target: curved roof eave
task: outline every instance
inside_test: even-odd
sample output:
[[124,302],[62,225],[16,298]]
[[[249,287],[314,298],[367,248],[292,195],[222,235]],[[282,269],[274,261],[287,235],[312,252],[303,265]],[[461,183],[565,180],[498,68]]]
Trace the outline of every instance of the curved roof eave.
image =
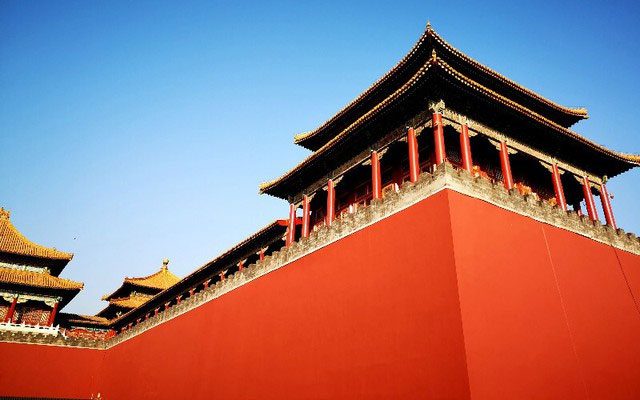
[[577,140],[603,154],[634,165],[640,165],[640,155],[622,153],[611,150],[588,139],[560,125],[493,91],[469,79],[454,69],[436,55],[424,64],[412,78],[399,89],[326,143],[319,149],[310,155],[295,167],[276,179],[262,183],[259,187],[259,193],[272,195],[279,197],[272,192],[275,187],[320,157],[329,149],[345,137],[363,122],[369,119],[397,99],[427,73],[432,65],[436,65],[440,67],[460,82],[477,90],[510,108],[522,113],[572,139]]
[[586,108],[581,107],[577,108],[566,107],[550,100],[523,86],[473,59],[449,44],[428,24],[426,29],[408,53],[390,70],[354,100],[349,103],[328,120],[315,129],[295,135],[293,143],[298,144],[311,150],[316,150],[319,148],[308,143],[314,138],[344,116],[348,112],[356,107],[368,97],[373,95],[382,85],[388,81],[408,64],[411,60],[428,41],[427,39],[432,38],[444,49],[454,56],[494,79],[499,81],[546,106],[568,115],[572,115],[579,119],[585,119],[589,117]]

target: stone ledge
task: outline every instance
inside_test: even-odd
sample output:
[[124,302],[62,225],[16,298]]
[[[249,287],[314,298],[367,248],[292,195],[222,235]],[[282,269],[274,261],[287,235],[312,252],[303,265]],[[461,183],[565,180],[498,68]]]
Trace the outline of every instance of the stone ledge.
[[20,332],[0,331],[0,343],[16,343],[40,345],[73,347],[80,348],[103,349],[105,348],[105,342],[79,338],[66,338],[62,335],[55,335],[57,336],[32,333]]
[[405,183],[398,192],[389,193],[384,200],[375,201],[351,214],[343,214],[335,220],[331,227],[323,227],[311,233],[308,238],[304,238],[268,256],[263,260],[252,264],[210,287],[187,298],[180,303],[144,321],[104,342],[96,342],[84,339],[36,338],[32,341],[20,339],[7,340],[0,333],[0,341],[18,341],[22,343],[33,343],[66,346],[87,347],[103,349],[115,346],[163,323],[171,320],[271,272],[287,265],[309,254],[409,207],[445,189],[449,189],[544,223],[561,228],[629,252],[640,255],[640,240],[633,234],[627,234],[621,229],[616,230],[592,221],[585,217],[580,217],[574,212],[567,212],[535,199],[531,196],[523,196],[516,190],[507,191],[501,183],[495,183],[482,178],[474,178],[467,171],[454,169],[450,164],[446,163],[437,167],[433,174],[423,173],[416,183]]
[[621,229],[615,230],[609,226],[592,220],[585,216],[579,216],[573,211],[564,211],[557,206],[552,206],[545,202],[528,195],[521,195],[515,188],[508,192],[501,183],[495,184],[483,178],[475,178],[463,170],[456,170],[447,164],[447,187],[455,191],[487,202],[499,207],[536,220],[580,235],[640,256],[640,241],[635,234],[625,232]]

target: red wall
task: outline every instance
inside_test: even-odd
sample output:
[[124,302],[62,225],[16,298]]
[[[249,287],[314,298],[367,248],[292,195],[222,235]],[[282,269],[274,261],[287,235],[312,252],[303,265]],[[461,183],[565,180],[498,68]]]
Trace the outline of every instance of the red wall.
[[59,398],[89,398],[96,388],[98,371],[105,352],[89,349],[26,344],[0,343],[0,396],[13,396]]
[[[106,351],[97,351],[0,343],[0,394],[69,397],[87,397],[99,391],[105,399],[242,398],[423,398],[427,399],[562,398],[640,398],[640,312],[632,294],[640,299],[640,258],[450,191],[443,191],[411,208],[322,249],[173,320]],[[19,360],[37,360],[23,365]]]
[[[442,193],[430,200],[301,259],[169,323],[147,332],[110,350],[105,361],[109,365],[101,382],[103,393],[111,398],[241,398],[279,399],[292,397],[317,398],[466,398],[468,392],[466,370],[446,195]],[[127,380],[121,375],[127,370]]]
[[534,398],[640,399],[640,313],[623,272],[627,271],[636,287],[640,290],[640,257],[624,252],[575,234],[494,207],[453,192],[450,196],[450,205],[471,395],[475,399]]

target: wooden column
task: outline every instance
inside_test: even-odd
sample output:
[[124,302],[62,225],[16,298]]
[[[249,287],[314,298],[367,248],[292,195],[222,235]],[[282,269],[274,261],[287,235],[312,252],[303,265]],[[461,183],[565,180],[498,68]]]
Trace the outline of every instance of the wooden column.
[[408,149],[409,167],[409,172],[410,180],[413,184],[417,181],[420,173],[420,167],[418,146],[417,139],[415,132],[413,128],[409,128],[407,134]]
[[509,151],[505,141],[500,141],[500,151],[499,149],[500,156],[501,167],[503,178],[503,182],[506,189],[510,190],[514,187],[514,183],[512,175],[509,157]]
[[551,166],[552,178],[554,190],[556,201],[558,205],[562,210],[567,211],[567,205],[562,183],[561,176],[557,163],[553,162]]
[[259,259],[260,261],[264,261],[265,257],[265,252],[266,248],[262,248],[259,253]]
[[591,189],[591,185],[587,176],[583,176],[582,181],[583,193],[586,205],[587,213],[589,217],[592,221],[598,221],[597,209],[596,208],[595,203]]
[[326,216],[326,220],[325,222],[327,226],[331,226],[332,223],[335,219],[335,205],[336,205],[334,181],[331,179],[329,179],[327,185],[327,197]]
[[244,269],[244,265],[245,261],[243,261],[245,260],[241,261],[237,264],[238,268],[238,271],[242,271]]
[[462,165],[463,169],[464,169],[470,173],[472,173],[473,164],[472,157],[468,127],[466,123],[461,125],[460,140],[460,146]]
[[377,151],[371,151],[371,162],[372,184],[372,198],[376,200],[382,199],[382,188],[381,169],[379,156]]
[[435,161],[436,165],[440,165],[445,161],[446,157],[446,153],[444,137],[443,129],[442,116],[441,112],[435,112],[432,116],[432,121],[434,137],[435,155]]
[[14,297],[12,302],[8,310],[4,320],[3,322],[7,322],[11,323],[14,315],[17,303],[18,297],[16,297],[18,296]]
[[49,315],[47,323],[47,326],[51,326],[54,322],[57,311],[58,310],[59,302],[56,302],[53,307],[52,310]]
[[296,204],[290,204],[289,216],[288,225],[285,242],[285,246],[288,247],[295,241],[296,217]]
[[614,229],[618,229],[617,228],[610,200],[611,198],[609,194],[604,181],[600,184],[600,195],[602,206],[604,212],[605,218],[607,224]]
[[303,201],[302,203],[303,209],[302,224],[302,228],[301,237],[305,238],[309,237],[310,231],[310,199],[308,195],[303,195]]

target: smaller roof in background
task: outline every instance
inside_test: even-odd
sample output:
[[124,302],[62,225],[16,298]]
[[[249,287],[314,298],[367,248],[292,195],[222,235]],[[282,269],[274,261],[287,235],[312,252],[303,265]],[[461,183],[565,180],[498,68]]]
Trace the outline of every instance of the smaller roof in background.
[[135,285],[159,289],[163,290],[171,286],[179,281],[180,279],[168,269],[169,259],[164,259],[161,269],[157,272],[148,276],[144,277],[132,278],[125,278],[125,282],[131,283]]
[[180,278],[171,272],[168,267],[169,261],[168,259],[164,259],[160,270],[150,275],[143,277],[133,277],[135,278],[126,277],[120,287],[110,294],[103,296],[101,299],[109,301],[113,299],[127,297],[138,288],[147,289],[151,289],[152,292],[159,292],[168,288],[180,281]]

